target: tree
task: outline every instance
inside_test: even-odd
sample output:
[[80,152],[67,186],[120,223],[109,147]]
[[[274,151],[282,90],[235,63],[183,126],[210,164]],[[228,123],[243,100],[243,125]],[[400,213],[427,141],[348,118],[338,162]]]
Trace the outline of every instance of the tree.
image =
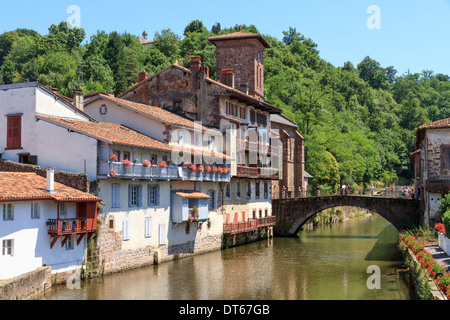
[[[385,69],[380,66],[379,62],[376,61],[367,56],[358,64],[357,68],[359,72],[360,78],[367,82],[375,89],[388,89],[388,78]],[[392,72],[395,70],[389,69],[390,77],[392,77]]]
[[202,22],[198,20],[194,20],[187,25],[184,31],[184,35],[185,37],[188,33],[203,32],[206,30],[204,27]]

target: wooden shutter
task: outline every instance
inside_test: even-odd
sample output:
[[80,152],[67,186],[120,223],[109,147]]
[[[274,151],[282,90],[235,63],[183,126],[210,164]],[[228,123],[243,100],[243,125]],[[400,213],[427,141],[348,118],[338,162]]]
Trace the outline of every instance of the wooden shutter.
[[142,207],[142,185],[137,185],[137,205],[138,207]]
[[145,237],[147,238],[151,237],[151,232],[152,218],[150,217],[146,217],[145,220]]
[[116,183],[113,183],[112,186],[112,206],[113,208],[117,208],[120,207],[120,184]]
[[7,119],[7,148],[12,149],[20,149],[21,147],[21,120],[22,116],[8,116]]

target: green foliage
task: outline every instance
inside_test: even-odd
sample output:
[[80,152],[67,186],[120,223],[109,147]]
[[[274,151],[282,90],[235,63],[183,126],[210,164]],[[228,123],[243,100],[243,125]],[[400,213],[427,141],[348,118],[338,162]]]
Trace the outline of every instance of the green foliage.
[[[417,127],[427,122],[450,117],[450,76],[425,70],[420,73],[409,73],[399,76],[393,66],[384,67],[372,57],[366,57],[356,66],[349,62],[336,67],[320,58],[317,43],[290,26],[281,39],[263,35],[273,48],[265,50],[264,59],[266,101],[282,109],[284,114],[298,124],[300,134],[305,137],[306,170],[314,176],[311,182],[313,186],[321,184],[323,192],[331,193],[336,192],[339,185],[350,184],[355,192],[362,192],[369,184],[377,182],[386,184],[414,177],[408,155],[415,150],[415,131]],[[258,33],[256,25],[236,25],[225,29],[218,21],[209,31],[200,20],[194,20],[187,24],[182,37],[167,28],[155,33],[152,46],[143,47],[136,36],[126,33],[98,31],[85,42],[85,30],[78,28],[69,28],[65,22],[50,25],[47,35],[40,35],[35,30],[19,29],[0,34],[0,84],[6,84],[27,81],[39,81],[45,85],[59,88],[60,92],[68,96],[72,95],[71,88],[80,87],[87,93],[101,90],[110,93],[121,93],[137,82],[139,72],[144,69],[152,75],[174,62],[189,68],[190,55],[199,55],[204,63],[209,66],[211,79],[216,77],[216,65],[215,46],[208,41],[209,37],[238,31]]]

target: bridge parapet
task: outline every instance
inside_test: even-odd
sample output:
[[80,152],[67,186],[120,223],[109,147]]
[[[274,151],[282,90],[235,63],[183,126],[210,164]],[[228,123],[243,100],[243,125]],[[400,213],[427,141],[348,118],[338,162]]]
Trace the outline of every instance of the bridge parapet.
[[274,229],[275,236],[291,237],[296,236],[301,227],[311,218],[317,213],[329,208],[336,207],[352,206],[367,209],[376,213],[382,216],[391,223],[399,230],[420,225],[422,208],[420,201],[405,199],[383,197],[361,196],[324,196],[320,197],[293,198],[272,200],[272,209],[273,213],[277,218],[277,224]]

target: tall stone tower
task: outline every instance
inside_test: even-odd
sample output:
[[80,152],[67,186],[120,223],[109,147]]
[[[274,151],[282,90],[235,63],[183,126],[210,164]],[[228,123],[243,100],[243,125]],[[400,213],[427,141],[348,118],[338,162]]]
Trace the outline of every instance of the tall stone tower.
[[264,101],[264,68],[263,53],[266,48],[271,48],[270,44],[259,34],[243,32],[237,32],[235,33],[222,35],[209,38],[209,41],[216,46],[217,74],[217,80],[220,82],[252,96],[259,100]]

